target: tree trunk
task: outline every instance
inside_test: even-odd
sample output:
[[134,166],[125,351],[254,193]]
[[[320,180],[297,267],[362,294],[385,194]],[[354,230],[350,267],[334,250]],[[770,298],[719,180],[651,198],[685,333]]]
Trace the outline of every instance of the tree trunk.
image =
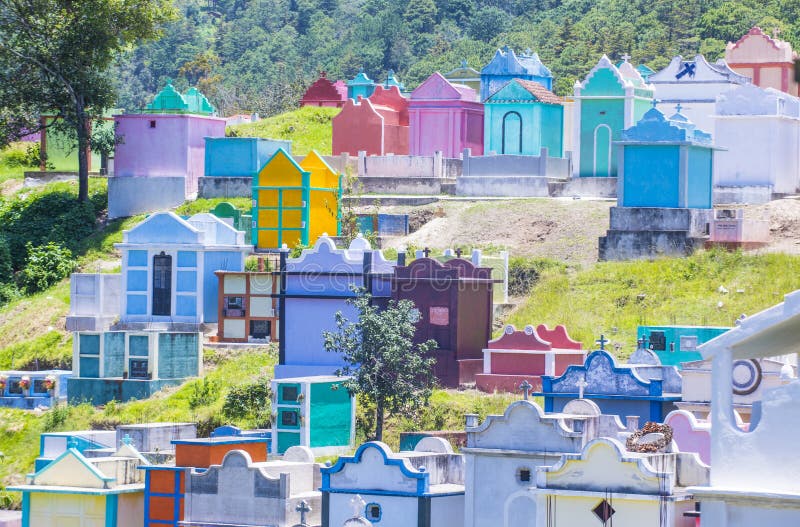
[[88,202],[88,173],[89,169],[88,165],[89,161],[88,157],[89,143],[89,127],[84,100],[82,95],[78,95],[75,100],[76,118],[76,129],[78,141],[78,175],[79,187],[78,198],[80,202]]
[[382,441],[383,430],[384,424],[384,407],[383,402],[380,400],[376,402],[376,422],[375,441]]

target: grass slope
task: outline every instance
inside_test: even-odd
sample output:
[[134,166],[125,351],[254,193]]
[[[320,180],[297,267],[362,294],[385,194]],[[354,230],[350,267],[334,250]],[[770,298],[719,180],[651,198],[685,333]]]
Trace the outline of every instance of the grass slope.
[[[800,257],[781,254],[753,254],[713,250],[701,252],[687,258],[667,258],[650,261],[605,262],[583,269],[578,268],[554,267],[544,271],[525,302],[511,315],[508,322],[520,327],[530,324],[565,324],[571,336],[591,348],[601,333],[621,347],[619,355],[625,359],[635,348],[637,325],[709,325],[732,326],[736,318],[743,314],[753,314],[782,301],[785,294],[800,288]],[[720,292],[721,285],[728,293]]]
[[298,109],[252,123],[230,126],[227,130],[228,135],[234,135],[242,137],[258,137],[272,139],[292,140],[292,155],[305,155],[314,150],[323,155],[330,155],[332,146],[332,134],[331,121],[332,117],[339,113],[340,109],[336,108],[312,107],[303,107]]

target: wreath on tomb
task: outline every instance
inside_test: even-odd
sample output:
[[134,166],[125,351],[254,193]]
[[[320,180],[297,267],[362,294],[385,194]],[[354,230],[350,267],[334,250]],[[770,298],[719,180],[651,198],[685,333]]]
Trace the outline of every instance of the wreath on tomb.
[[[642,453],[655,453],[665,448],[670,445],[673,437],[673,430],[671,426],[652,422],[646,422],[644,426],[629,436],[626,442],[626,448],[628,451]],[[661,438],[654,441],[643,442],[641,441],[646,435],[656,433],[662,434]]]

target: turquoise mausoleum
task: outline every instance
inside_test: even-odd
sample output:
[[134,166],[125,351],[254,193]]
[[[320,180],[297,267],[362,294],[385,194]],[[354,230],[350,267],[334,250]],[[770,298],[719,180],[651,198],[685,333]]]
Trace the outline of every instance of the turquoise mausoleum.
[[494,152],[498,154],[539,155],[542,148],[547,148],[550,156],[563,157],[564,108],[561,99],[539,83],[527,80],[513,79],[506,84],[486,100],[484,107],[484,152]]

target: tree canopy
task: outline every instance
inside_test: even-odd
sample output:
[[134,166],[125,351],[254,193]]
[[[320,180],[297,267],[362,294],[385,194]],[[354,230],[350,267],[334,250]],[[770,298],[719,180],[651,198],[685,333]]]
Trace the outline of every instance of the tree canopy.
[[421,344],[414,344],[413,339],[419,314],[410,300],[390,301],[386,308],[380,309],[372,303],[371,295],[359,289],[356,297],[347,300],[358,311],[358,319],[350,322],[340,311],[336,315],[337,332],[324,332],[324,343],[326,351],[341,354],[346,366],[336,373],[350,377],[343,381],[343,386],[352,394],[359,394],[376,407],[376,421],[375,440],[382,440],[385,413],[407,415],[427,403],[434,385],[433,368],[435,360],[429,353],[436,348],[436,342],[431,340]]
[[[79,165],[79,200],[88,200],[88,175],[87,150],[91,145],[91,121],[100,118],[116,101],[115,84],[110,74],[110,67],[117,54],[142,40],[156,37],[161,24],[171,19],[173,14],[170,0],[0,0],[0,126],[1,142],[11,140],[30,131],[34,125],[32,118],[35,112],[53,113],[55,125],[73,131],[77,141]],[[19,115],[17,121],[3,119],[3,115]]]

